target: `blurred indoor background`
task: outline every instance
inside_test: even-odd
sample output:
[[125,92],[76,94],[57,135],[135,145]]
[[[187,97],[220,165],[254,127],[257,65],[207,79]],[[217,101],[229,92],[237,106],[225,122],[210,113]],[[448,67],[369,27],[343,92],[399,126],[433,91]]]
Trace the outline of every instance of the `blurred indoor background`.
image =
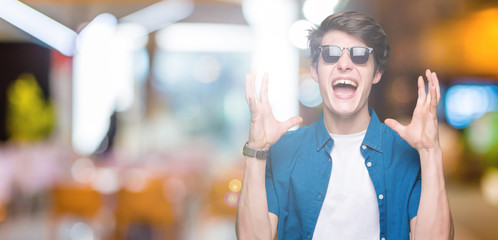
[[249,114],[244,95],[244,75],[253,69],[270,74],[270,99],[275,116],[281,120],[300,114],[306,126],[316,120],[321,110],[321,100],[316,83],[310,78],[306,31],[332,13],[344,10],[356,10],[372,16],[384,27],[391,45],[391,57],[382,81],[373,88],[371,103],[382,120],[390,116],[408,122],[416,101],[416,78],[427,68],[437,72],[440,79],[443,97],[438,111],[448,193],[456,231],[456,239],[498,239],[498,0],[163,0],[0,0],[0,239],[50,239],[91,240],[124,239],[235,239],[234,225],[243,167],[240,151],[248,136]]

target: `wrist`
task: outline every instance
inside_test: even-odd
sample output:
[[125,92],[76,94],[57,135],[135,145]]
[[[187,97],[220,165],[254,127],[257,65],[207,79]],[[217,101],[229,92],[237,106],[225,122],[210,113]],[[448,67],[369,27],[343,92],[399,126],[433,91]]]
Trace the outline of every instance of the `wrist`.
[[246,142],[247,147],[248,147],[255,150],[260,151],[268,151],[271,145],[272,144],[267,143],[264,141],[252,141],[250,138],[249,141]]
[[437,146],[438,147],[428,148],[424,148],[418,149],[419,155],[434,156],[442,155],[442,151],[441,147]]
[[251,146],[249,142],[246,142],[243,148],[242,152],[244,156],[249,157],[260,159],[266,159],[268,155],[268,150],[264,148],[256,148]]
[[[432,148],[430,149],[422,149],[417,152],[419,152],[421,168],[427,173],[428,172],[434,172],[434,173],[443,171],[443,167],[442,150],[441,148]],[[431,170],[428,169],[433,169]]]

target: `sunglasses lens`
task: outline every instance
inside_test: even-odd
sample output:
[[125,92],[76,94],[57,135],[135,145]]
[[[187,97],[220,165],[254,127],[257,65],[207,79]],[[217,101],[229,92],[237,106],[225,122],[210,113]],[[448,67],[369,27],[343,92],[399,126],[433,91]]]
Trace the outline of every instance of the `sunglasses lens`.
[[340,48],[336,46],[324,46],[322,49],[322,56],[323,60],[327,63],[334,63],[338,61],[342,54],[342,52]]
[[362,47],[352,47],[350,50],[350,55],[352,62],[354,62],[356,64],[365,64],[368,60],[370,53],[368,48]]

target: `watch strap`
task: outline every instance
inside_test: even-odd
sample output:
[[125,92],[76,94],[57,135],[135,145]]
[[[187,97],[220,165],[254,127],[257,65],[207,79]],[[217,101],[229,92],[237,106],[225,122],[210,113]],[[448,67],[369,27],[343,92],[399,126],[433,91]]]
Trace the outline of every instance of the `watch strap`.
[[243,150],[242,152],[244,156],[250,157],[254,157],[258,159],[266,159],[268,155],[268,151],[260,151],[253,149],[249,147],[248,148],[248,143],[247,141],[243,148]]

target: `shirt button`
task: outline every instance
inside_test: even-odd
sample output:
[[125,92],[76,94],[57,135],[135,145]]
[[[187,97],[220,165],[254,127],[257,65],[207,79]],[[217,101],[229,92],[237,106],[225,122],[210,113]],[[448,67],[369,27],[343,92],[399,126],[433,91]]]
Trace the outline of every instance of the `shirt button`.
[[377,197],[381,200],[384,198],[383,194],[381,194]]
[[367,167],[371,167],[372,165],[372,163],[371,162],[367,162]]
[[362,145],[362,149],[366,150],[365,149],[368,147],[366,145]]
[[381,237],[381,240],[385,240],[384,236],[382,239]]
[[318,196],[318,199],[321,199],[322,195],[320,193]]

